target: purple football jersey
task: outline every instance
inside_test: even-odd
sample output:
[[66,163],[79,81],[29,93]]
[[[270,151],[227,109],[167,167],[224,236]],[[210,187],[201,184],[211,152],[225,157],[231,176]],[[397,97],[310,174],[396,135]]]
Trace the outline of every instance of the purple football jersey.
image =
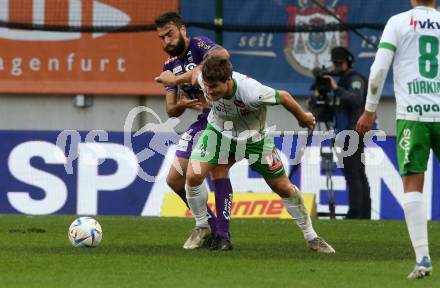
[[[190,38],[189,46],[185,54],[182,58],[174,57],[169,58],[165,63],[163,67],[163,71],[172,71],[174,75],[179,75],[191,70],[196,66],[202,62],[207,52],[212,49],[219,47],[216,43],[207,37],[203,36],[198,36]],[[187,95],[191,99],[195,98],[195,94],[204,94],[200,89],[189,84],[180,85],[180,87]],[[166,91],[173,91],[177,92],[179,87],[175,86],[166,86]]]

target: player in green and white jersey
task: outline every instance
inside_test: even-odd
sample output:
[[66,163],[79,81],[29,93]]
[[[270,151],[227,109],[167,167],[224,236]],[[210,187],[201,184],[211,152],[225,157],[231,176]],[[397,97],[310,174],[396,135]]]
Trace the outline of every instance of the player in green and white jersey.
[[290,94],[284,91],[279,91],[264,85],[253,79],[241,74],[232,71],[232,66],[228,59],[210,55],[204,62],[202,70],[198,77],[198,82],[211,106],[211,111],[208,117],[208,126],[201,135],[191,155],[187,173],[186,184],[187,198],[196,221],[196,226],[191,237],[196,240],[206,234],[203,231],[209,228],[206,210],[207,192],[203,182],[208,172],[220,165],[229,165],[244,158],[249,160],[251,168],[262,175],[271,189],[281,197],[289,213],[303,232],[308,246],[311,250],[326,253],[335,253],[334,249],[315,233],[304,203],[301,191],[291,183],[286,174],[280,158],[272,140],[266,133],[266,106],[279,104],[283,106],[295,116],[302,127],[314,128],[316,118],[310,113],[306,113]]
[[412,0],[413,9],[390,18],[384,30],[375,59],[370,72],[369,85],[365,111],[359,120],[357,126],[357,131],[363,134],[370,130],[374,120],[375,113],[387,74],[393,60],[394,87],[397,107],[397,149],[399,168],[403,180],[404,192],[403,208],[409,233],[416,256],[416,266],[407,278],[422,278],[431,274],[432,268],[428,246],[427,221],[422,192],[424,183],[424,178],[431,147],[439,160],[440,158],[440,74],[438,63],[440,59],[440,12],[435,10],[435,0]]

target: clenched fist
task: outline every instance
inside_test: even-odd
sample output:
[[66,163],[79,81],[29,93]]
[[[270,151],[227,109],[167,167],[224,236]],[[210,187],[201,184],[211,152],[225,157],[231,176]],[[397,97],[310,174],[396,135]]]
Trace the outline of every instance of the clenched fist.
[[307,112],[303,114],[303,116],[298,119],[299,123],[300,126],[304,128],[313,129],[315,128],[316,122],[315,116],[311,113],[309,112]]
[[159,76],[154,78],[155,81],[164,85],[176,85],[176,77],[171,71],[167,70],[168,71],[163,71]]

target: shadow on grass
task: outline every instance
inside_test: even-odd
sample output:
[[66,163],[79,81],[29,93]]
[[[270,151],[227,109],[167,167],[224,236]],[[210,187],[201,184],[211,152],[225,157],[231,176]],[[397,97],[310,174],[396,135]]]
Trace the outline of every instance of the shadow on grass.
[[[324,260],[328,258],[334,261],[383,261],[404,260],[413,259],[413,255],[412,248],[408,245],[395,241],[388,241],[386,246],[383,242],[361,241],[358,240],[354,241],[346,240],[333,243],[337,253],[329,255],[313,252],[308,250],[304,243],[293,243],[290,241],[278,242],[276,245],[272,243],[250,243],[240,242],[234,243],[235,247],[233,251],[222,252],[218,251],[210,251],[207,249],[201,249],[189,251],[182,249],[180,244],[157,244],[149,243],[143,244],[137,243],[122,245],[115,243],[94,248],[76,248],[67,246],[59,247],[22,247],[22,252],[28,251],[35,254],[82,255],[88,254],[96,256],[102,255],[160,257],[173,257],[196,258],[201,256],[205,257],[211,255],[214,257],[229,258],[263,260],[300,260],[304,259],[315,260]],[[439,251],[440,245],[433,245],[432,250]]]

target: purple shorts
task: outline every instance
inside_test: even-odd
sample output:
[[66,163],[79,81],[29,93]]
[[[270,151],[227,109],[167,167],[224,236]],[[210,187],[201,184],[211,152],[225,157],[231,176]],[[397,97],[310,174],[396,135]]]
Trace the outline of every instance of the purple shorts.
[[191,124],[189,128],[182,134],[176,148],[176,157],[187,159],[189,159],[191,155],[192,150],[194,143],[197,143],[197,138],[201,135],[201,131],[205,130],[207,123],[207,119],[210,109],[204,109],[202,113],[198,115],[197,121]]

